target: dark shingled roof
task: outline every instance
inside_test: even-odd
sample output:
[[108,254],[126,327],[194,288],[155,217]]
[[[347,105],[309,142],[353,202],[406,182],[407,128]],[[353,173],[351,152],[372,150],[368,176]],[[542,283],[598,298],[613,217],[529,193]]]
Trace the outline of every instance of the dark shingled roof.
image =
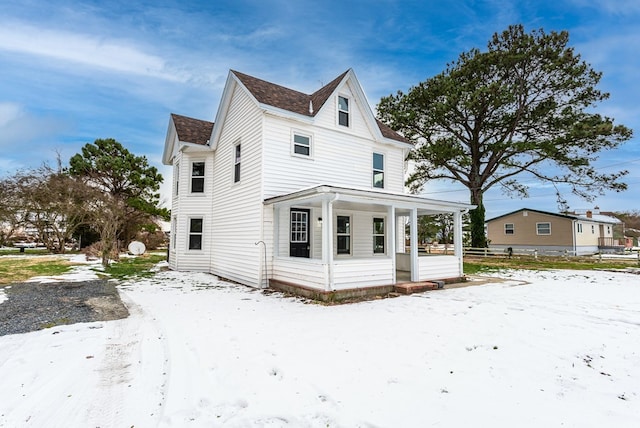
[[[348,72],[347,70],[329,83],[310,95],[297,91],[260,79],[232,70],[233,73],[260,103],[265,104],[305,116],[314,117],[337,87]],[[397,133],[389,127],[376,119],[376,122],[383,136],[398,141],[411,144],[411,142]],[[310,101],[313,108],[312,112],[309,111]]]
[[214,123],[175,114],[172,113],[171,116],[176,129],[179,141],[202,145],[206,145],[210,139]]

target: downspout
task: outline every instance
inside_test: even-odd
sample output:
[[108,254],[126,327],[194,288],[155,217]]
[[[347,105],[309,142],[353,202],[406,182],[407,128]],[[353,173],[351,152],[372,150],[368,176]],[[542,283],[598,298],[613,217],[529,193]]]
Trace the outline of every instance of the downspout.
[[264,250],[264,270],[265,284],[266,284],[264,288],[268,288],[268,277],[267,256],[267,249],[266,244],[264,241],[260,240],[260,241],[255,242],[254,246],[255,245],[263,244]]
[[574,256],[577,256],[577,246],[576,248],[577,242],[577,235],[576,237],[577,230],[576,232],[577,226],[577,220],[573,219],[575,220],[572,220],[572,240],[573,250]]

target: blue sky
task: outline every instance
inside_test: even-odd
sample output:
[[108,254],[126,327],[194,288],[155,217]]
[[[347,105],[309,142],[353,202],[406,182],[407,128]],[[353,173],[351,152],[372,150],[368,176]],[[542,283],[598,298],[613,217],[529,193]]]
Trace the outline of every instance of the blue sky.
[[[170,112],[213,121],[229,68],[309,93],[349,68],[354,69],[373,108],[381,97],[410,87],[442,71],[459,54],[474,47],[483,49],[492,34],[520,22],[528,29],[569,30],[571,45],[597,70],[604,73],[600,88],[611,93],[610,99],[600,105],[597,110],[640,133],[640,24],[640,4],[637,0],[479,1],[333,1],[282,0],[186,1],[86,1],[0,0],[0,174],[12,173],[19,168],[38,166],[43,161],[55,162],[57,152],[65,162],[85,144],[99,138],[115,138],[137,155],[145,155],[165,176],[164,194],[170,181],[170,169],[161,165],[161,156]],[[597,165],[603,172],[627,168],[629,190],[620,194],[610,193],[591,204],[566,193],[571,208],[580,209],[597,205],[604,210],[640,210],[640,149],[637,135],[619,150],[601,155]],[[484,196],[488,218],[523,207],[556,211],[555,189],[524,177],[522,181],[532,186],[529,200],[510,199],[495,189]],[[468,202],[468,192],[454,183],[431,183],[425,189],[424,196]]]

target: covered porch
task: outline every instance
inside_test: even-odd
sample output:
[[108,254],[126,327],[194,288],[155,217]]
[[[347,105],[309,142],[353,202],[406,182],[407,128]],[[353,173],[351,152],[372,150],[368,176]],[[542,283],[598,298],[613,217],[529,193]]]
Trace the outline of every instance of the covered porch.
[[[268,276],[269,282],[323,292],[391,287],[399,283],[450,280],[463,278],[462,261],[462,214],[473,207],[472,205],[428,199],[412,195],[322,185],[265,200],[265,205],[273,208],[273,248]],[[454,241],[452,254],[437,255],[420,252],[418,246],[418,218],[422,215],[453,214]]]

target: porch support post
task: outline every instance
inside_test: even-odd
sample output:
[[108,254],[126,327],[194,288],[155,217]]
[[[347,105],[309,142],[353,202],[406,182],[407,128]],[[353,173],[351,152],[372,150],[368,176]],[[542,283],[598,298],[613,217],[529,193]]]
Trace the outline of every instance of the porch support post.
[[417,220],[418,212],[416,207],[411,210],[410,221],[410,245],[411,267],[411,281],[415,282],[419,281],[418,250],[417,233]]
[[389,252],[388,254],[391,259],[392,265],[392,283],[395,284],[397,280],[396,275],[396,233],[396,227],[397,223],[395,211],[395,206],[391,205],[392,206],[387,207],[387,223],[388,237],[387,237]]
[[454,255],[458,258],[459,266],[459,275],[463,275],[463,241],[462,218],[462,214],[460,211],[456,211],[453,213],[454,221],[454,232],[453,236],[454,242]]
[[273,253],[274,257],[279,257],[279,239],[280,217],[280,207],[276,204],[273,211],[273,235],[274,233],[273,240]]
[[332,208],[333,204],[331,200],[325,197],[322,201],[322,261],[324,268],[325,278],[324,276],[325,290],[327,291],[331,291],[333,287],[333,212]]

